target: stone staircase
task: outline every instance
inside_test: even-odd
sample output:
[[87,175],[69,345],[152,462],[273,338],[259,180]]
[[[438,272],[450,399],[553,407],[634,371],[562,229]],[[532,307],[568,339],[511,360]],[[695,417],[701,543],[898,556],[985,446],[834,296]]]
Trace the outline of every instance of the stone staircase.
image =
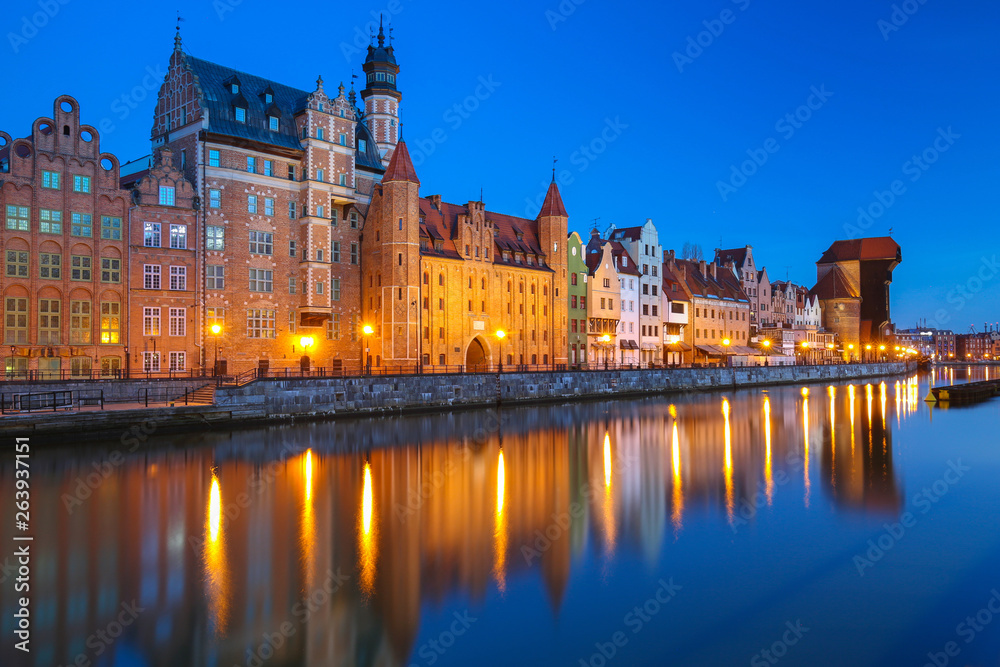
[[[209,405],[213,405],[215,396],[215,383],[209,383],[187,393],[187,403],[190,405],[194,404]],[[185,399],[183,394],[175,398],[174,402],[179,405],[183,405]]]

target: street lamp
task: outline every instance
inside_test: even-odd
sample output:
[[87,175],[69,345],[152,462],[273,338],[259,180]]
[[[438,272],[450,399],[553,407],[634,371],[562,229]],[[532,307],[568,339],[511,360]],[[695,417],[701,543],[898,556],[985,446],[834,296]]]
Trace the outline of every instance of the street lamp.
[[764,339],[761,343],[764,349],[765,353],[764,365],[769,367],[769,356],[767,356],[768,351],[771,345],[771,341],[768,339]]
[[725,338],[721,341],[725,349],[726,361],[726,367],[729,367],[730,365],[729,346],[731,345],[731,341],[729,338]]
[[499,342],[499,357],[498,372],[502,372],[502,365],[503,361],[502,350],[502,346],[503,340],[506,336],[506,332],[502,329],[498,329],[495,334]]
[[308,355],[309,349],[314,343],[313,337],[309,336],[302,336],[299,341],[304,351],[304,353],[300,363],[300,367],[303,372],[308,373],[310,366],[310,360]]
[[371,325],[366,324],[362,328],[364,352],[363,365],[362,371],[364,375],[370,373],[370,368],[371,364],[370,357],[370,351],[368,338],[373,334],[374,330]]
[[808,354],[809,346],[809,342],[805,340],[801,341],[801,346],[803,350],[803,360],[804,364],[808,364],[808,359],[806,355]]
[[215,355],[213,375],[218,375],[218,351],[219,339],[222,329],[222,327],[218,323],[211,325],[210,329],[215,339]]
[[611,338],[609,334],[605,333],[600,339],[605,345],[605,371],[608,367],[608,362],[609,350]]

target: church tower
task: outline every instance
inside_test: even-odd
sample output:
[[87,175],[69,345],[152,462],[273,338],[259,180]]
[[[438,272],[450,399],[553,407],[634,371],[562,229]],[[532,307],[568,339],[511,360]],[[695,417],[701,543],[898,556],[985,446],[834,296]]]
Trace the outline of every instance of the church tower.
[[551,347],[553,364],[566,364],[568,356],[567,326],[568,306],[568,281],[567,270],[568,216],[555,180],[554,169],[553,178],[537,218],[539,243],[546,258],[547,265],[554,272],[554,286],[549,330],[553,332]]
[[396,62],[390,35],[390,44],[385,47],[385,34],[380,20],[377,45],[369,45],[366,59],[363,65],[363,70],[366,76],[366,87],[360,92],[364,105],[364,122],[373,136],[378,146],[383,165],[388,165],[392,152],[396,145],[400,135],[398,111],[401,94],[397,89],[396,83],[399,67]]
[[419,358],[420,324],[419,182],[404,141],[399,141],[380,184],[375,189],[364,228],[363,243],[362,309],[364,322],[376,324],[372,342],[373,363],[391,366],[416,364]]

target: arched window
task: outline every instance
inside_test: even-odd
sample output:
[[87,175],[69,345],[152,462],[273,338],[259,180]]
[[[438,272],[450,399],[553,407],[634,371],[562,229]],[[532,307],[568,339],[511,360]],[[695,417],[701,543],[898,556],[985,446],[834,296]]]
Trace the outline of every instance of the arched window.
[[429,282],[429,275],[426,271],[423,275],[423,284],[428,286]]
[[443,273],[439,274],[439,285],[443,286],[445,278]]

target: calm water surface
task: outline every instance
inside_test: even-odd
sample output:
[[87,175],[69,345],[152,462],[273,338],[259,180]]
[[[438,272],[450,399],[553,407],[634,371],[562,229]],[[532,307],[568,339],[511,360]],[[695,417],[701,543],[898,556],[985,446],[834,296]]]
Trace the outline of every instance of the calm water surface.
[[[128,439],[95,446],[36,449],[32,459],[33,572],[31,581],[33,629],[31,659],[13,650],[13,576],[2,582],[0,665],[82,665],[747,665],[1000,665],[1000,588],[1000,399],[965,408],[931,409],[923,401],[928,386],[998,376],[1000,369],[978,367],[863,383],[730,391],[640,400],[576,404],[158,437],[135,449]],[[12,559],[14,481],[11,448],[6,442],[0,470],[0,554]]]

